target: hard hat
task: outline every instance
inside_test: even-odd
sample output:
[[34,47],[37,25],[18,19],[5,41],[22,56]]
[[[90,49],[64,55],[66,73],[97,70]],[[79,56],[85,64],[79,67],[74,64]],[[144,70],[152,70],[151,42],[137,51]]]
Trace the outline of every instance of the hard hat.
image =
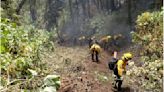
[[119,37],[122,37],[122,34],[118,34]]
[[107,36],[107,38],[111,38],[111,36]]
[[95,39],[95,36],[92,36],[91,39]]
[[130,53],[125,53],[124,55],[123,53],[122,59],[125,60],[125,59],[128,60],[132,59],[132,54]]

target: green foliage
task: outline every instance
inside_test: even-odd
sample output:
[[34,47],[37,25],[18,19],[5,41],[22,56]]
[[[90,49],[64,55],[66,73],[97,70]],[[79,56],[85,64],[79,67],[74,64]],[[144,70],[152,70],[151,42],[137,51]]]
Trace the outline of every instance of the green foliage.
[[109,78],[103,73],[99,73],[96,71],[95,70],[95,74],[98,80],[101,82],[105,83],[109,81]]
[[143,63],[144,64],[140,67],[135,66],[134,64],[130,64],[131,70],[130,70],[126,73],[128,74],[130,79],[130,83],[135,83],[139,84],[137,86],[140,90],[141,88],[146,91],[150,91],[154,90],[154,92],[161,92],[162,90],[163,67],[162,62],[162,55],[163,51],[162,47],[162,37],[163,39],[162,31],[163,25],[162,16],[162,12],[155,12],[149,13],[151,12],[146,12],[138,16],[136,23],[137,23],[136,26],[137,32],[133,32],[132,34],[133,36],[133,41],[138,43],[141,44],[144,50],[143,49],[141,60]]
[[[1,31],[0,42],[1,42],[0,47],[0,57],[1,55],[0,62],[1,63],[0,67],[2,71],[2,76],[6,76],[11,79],[12,80],[16,78],[32,77],[30,76],[32,75],[37,75],[37,72],[35,71],[36,67],[41,65],[42,64],[40,58],[41,50],[45,49],[45,45],[46,46],[51,43],[49,40],[48,32],[34,28],[33,26],[17,26],[17,24],[12,22],[8,19],[4,18],[1,18],[1,22],[0,24],[1,28],[0,33]],[[10,76],[12,77],[9,77]]]
[[18,4],[18,0],[5,0],[1,2],[1,17],[4,18],[8,18],[15,22],[15,23],[19,23],[19,20],[20,16],[15,13],[17,12],[15,12]]
[[102,15],[97,15],[88,20],[85,20],[84,24],[85,25],[81,26],[81,33],[85,34],[87,36],[85,37],[90,37],[94,36],[98,37],[103,34],[103,33],[105,29],[104,28],[105,20],[104,22],[105,17]]
[[60,80],[60,76],[56,75],[47,75],[44,79],[44,83],[43,88],[41,92],[57,92],[57,91],[59,88],[61,83]]
[[99,16],[94,17],[90,20],[90,24],[91,28],[93,28],[102,29],[104,22],[103,18],[100,14]]
[[0,89],[4,88],[2,87],[4,86],[8,83],[7,82],[5,78],[1,77],[0,78],[0,82],[1,84]]

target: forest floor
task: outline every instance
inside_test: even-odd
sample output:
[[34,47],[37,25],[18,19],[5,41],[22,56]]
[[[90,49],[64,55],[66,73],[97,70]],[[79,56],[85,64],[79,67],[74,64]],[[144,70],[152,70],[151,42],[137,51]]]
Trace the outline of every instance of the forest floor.
[[[46,60],[48,66],[47,70],[48,70],[50,74],[59,74],[61,77],[61,86],[58,92],[115,92],[115,90],[113,90],[112,83],[113,81],[112,72],[108,67],[108,61],[110,61],[112,57],[111,55],[104,51],[101,52],[100,57],[100,62],[92,62],[90,53],[89,52],[89,48],[85,46],[70,47],[58,46],[55,49],[55,51],[46,56],[45,60]],[[126,81],[123,81],[122,90],[121,92],[133,92],[129,86],[127,85]],[[130,50],[123,50],[123,51],[118,53],[118,58],[120,58],[123,53]]]

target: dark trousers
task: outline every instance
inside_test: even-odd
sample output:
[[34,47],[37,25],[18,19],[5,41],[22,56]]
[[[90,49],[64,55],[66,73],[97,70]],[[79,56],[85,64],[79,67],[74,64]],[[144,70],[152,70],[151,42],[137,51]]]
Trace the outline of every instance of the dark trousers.
[[121,89],[123,79],[122,81],[120,77],[120,76],[117,76],[116,85],[118,84],[117,88],[119,92]]
[[104,50],[107,50],[108,48],[108,42],[104,42],[103,45]]
[[[119,92],[121,89],[122,84],[123,80],[121,80],[121,76],[118,75],[117,65],[114,70],[114,73],[116,76],[117,77],[115,81],[115,88],[116,86]],[[118,85],[117,86],[117,84],[118,84]]]
[[97,51],[93,51],[92,54],[92,62],[93,60],[94,62],[96,57],[96,62],[100,61],[99,60],[98,56],[98,52]]

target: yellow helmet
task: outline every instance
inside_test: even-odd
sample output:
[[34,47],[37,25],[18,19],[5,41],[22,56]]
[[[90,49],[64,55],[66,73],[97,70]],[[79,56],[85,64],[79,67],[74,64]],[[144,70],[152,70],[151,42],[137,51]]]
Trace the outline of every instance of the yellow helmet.
[[112,37],[108,35],[107,38],[110,39]]
[[92,36],[91,38],[92,40],[95,39],[95,36]]
[[125,60],[125,59],[128,60],[132,59],[132,54],[130,53],[125,53],[124,55],[123,53],[122,59]]

